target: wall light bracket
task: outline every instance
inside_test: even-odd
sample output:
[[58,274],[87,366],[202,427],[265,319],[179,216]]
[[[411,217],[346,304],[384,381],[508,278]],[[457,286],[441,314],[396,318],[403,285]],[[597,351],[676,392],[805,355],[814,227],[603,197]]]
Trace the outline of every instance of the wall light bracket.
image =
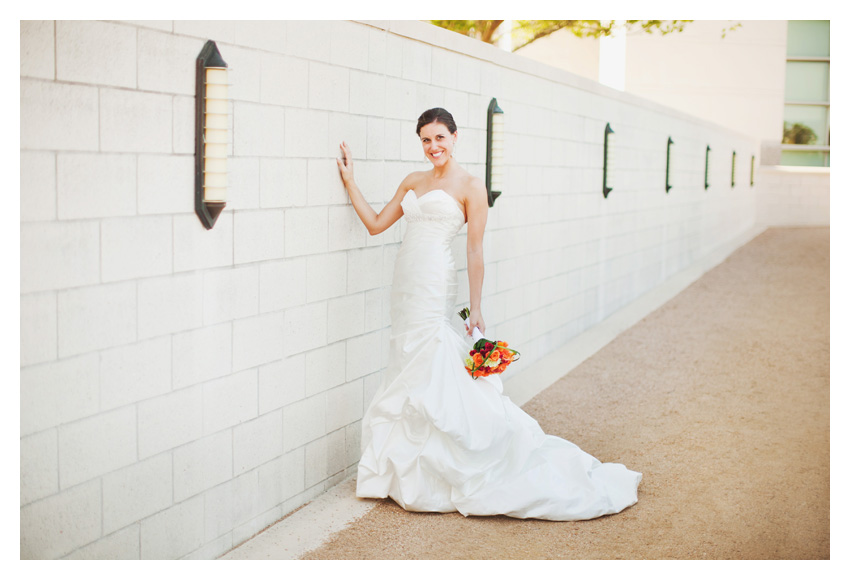
[[754,184],[755,162],[755,155],[751,156],[750,186],[752,187]]
[[614,131],[611,129],[610,123],[606,123],[604,138],[603,159],[603,196],[607,199],[609,192],[614,191],[608,176],[610,166],[609,160],[612,154],[613,148]]
[[731,176],[731,187],[734,188],[735,186],[736,160],[736,153],[733,149],[732,155]]
[[504,166],[504,113],[498,104],[496,98],[492,98],[488,108],[487,125],[486,179],[489,207],[493,207],[495,201],[501,194],[503,190]]
[[667,148],[667,153],[666,176],[666,191],[668,194],[672,186],[670,182],[671,168],[671,148],[674,143],[672,137],[668,137]]
[[226,205],[227,181],[227,150],[229,142],[227,88],[227,66],[214,42],[210,39],[204,46],[196,60],[195,177],[195,211],[205,228],[211,229]]

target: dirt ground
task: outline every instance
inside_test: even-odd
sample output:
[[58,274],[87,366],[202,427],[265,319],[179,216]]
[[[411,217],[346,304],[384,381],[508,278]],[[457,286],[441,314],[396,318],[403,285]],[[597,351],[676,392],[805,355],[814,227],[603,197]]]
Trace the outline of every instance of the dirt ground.
[[305,559],[830,559],[830,313],[829,228],[770,228],[524,406],[546,432],[571,440],[600,460],[618,462],[643,473],[638,503],[621,513],[589,521],[563,522],[405,512],[390,499],[377,501],[376,507],[321,547],[305,555]]

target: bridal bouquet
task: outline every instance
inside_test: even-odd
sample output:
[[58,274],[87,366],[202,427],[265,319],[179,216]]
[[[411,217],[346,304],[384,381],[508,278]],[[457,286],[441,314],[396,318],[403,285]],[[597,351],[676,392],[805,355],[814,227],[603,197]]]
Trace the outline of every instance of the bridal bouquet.
[[[507,348],[508,343],[503,341],[492,341],[485,339],[476,326],[472,331],[475,342],[472,350],[468,351],[470,356],[465,359],[466,370],[475,380],[479,377],[502,373],[509,364],[520,358],[520,353],[515,350]],[[465,322],[470,314],[469,308],[464,308],[458,314]]]

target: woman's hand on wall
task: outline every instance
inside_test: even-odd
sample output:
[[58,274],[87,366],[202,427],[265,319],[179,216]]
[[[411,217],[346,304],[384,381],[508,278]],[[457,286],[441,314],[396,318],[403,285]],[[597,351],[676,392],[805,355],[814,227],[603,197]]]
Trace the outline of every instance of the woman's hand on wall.
[[350,149],[347,144],[343,141],[340,146],[342,157],[337,159],[337,163],[341,177],[346,187],[352,179],[353,181],[353,161]]

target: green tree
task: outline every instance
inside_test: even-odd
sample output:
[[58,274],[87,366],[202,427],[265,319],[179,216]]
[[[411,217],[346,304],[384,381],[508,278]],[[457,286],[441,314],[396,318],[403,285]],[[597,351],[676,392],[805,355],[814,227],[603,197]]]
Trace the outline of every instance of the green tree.
[[[579,37],[597,37],[610,35],[618,21],[580,20],[513,20],[512,25],[512,50],[515,51],[537,40],[562,29],[567,29]],[[497,44],[501,35],[499,28],[504,20],[430,20],[434,25],[466,35],[491,44]],[[621,22],[627,31],[633,30],[664,35],[681,31],[690,20],[627,20]]]
[[811,128],[803,124],[799,123],[789,124],[784,122],[784,130],[782,143],[787,144],[803,144],[805,145],[817,143],[817,136]]

